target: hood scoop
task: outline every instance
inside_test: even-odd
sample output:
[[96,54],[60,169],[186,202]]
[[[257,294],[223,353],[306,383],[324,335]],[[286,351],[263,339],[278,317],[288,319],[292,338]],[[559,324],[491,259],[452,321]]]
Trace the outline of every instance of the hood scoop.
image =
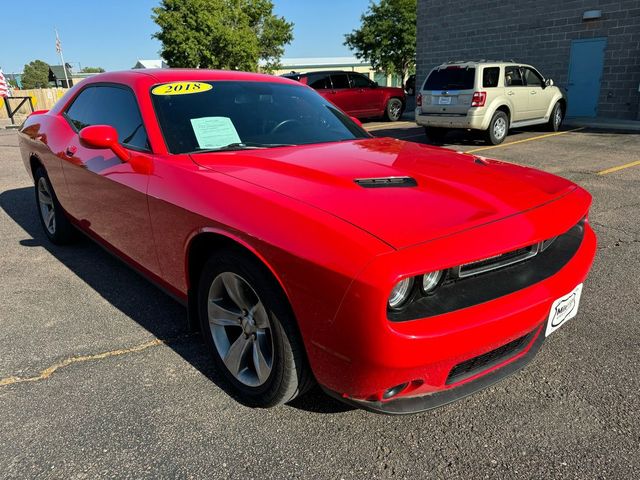
[[417,182],[414,178],[406,176],[392,176],[390,177],[384,177],[366,178],[354,179],[354,182],[364,188],[389,188],[412,187],[417,187]]

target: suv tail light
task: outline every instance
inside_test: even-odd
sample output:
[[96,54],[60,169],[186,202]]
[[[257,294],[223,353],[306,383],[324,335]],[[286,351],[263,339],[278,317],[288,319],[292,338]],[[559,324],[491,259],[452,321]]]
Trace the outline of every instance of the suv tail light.
[[423,94],[419,93],[418,94],[416,97],[416,106],[421,107],[422,105],[422,95]]
[[487,93],[485,92],[474,92],[473,95],[471,103],[472,108],[473,107],[481,107],[485,106],[486,99]]

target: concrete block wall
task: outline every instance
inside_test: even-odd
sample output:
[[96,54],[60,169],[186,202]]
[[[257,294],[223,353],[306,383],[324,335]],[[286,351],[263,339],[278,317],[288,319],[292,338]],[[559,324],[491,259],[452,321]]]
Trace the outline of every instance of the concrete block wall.
[[[640,120],[640,93],[638,89],[640,85],[640,0],[541,0],[529,2],[468,0],[454,4],[430,0],[418,0],[417,25],[417,83],[421,85],[431,68],[445,61],[467,59],[513,60],[533,65],[563,88],[567,86],[571,40],[607,37],[607,42],[598,108],[598,116]],[[602,10],[602,19],[583,22],[582,15],[586,10]]]

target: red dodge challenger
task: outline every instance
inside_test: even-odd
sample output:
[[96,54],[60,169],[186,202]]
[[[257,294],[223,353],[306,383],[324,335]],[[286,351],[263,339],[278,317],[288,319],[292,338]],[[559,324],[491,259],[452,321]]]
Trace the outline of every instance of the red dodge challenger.
[[74,86],[51,110],[32,113],[18,134],[24,163],[34,180],[36,205],[45,234],[56,244],[71,242],[77,230],[87,234],[185,304],[193,327],[200,328],[216,365],[234,395],[247,405],[266,407],[290,401],[316,382],[331,396],[373,411],[399,414],[422,411],[472,393],[517,370],[532,359],[546,337],[576,314],[583,283],[594,258],[596,239],[587,219],[591,195],[570,181],[529,168],[390,138],[372,138],[359,124],[309,87],[285,78],[239,72],[172,69],[99,74]]

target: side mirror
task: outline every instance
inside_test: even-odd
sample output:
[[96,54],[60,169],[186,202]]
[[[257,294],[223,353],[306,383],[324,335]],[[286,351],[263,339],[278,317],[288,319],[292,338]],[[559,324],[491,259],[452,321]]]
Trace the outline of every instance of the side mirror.
[[83,128],[79,133],[80,142],[84,147],[94,149],[110,149],[117,157],[126,162],[130,160],[130,153],[119,143],[117,131],[114,127],[107,125],[95,125]]
[[350,115],[350,119],[359,126],[362,127],[363,127],[362,123],[361,122],[358,118],[351,116]]
[[554,84],[553,80],[549,78],[545,80],[545,86],[550,87],[548,86],[553,86]]
[[379,83],[377,81],[373,81],[372,83],[372,87],[379,87]]

